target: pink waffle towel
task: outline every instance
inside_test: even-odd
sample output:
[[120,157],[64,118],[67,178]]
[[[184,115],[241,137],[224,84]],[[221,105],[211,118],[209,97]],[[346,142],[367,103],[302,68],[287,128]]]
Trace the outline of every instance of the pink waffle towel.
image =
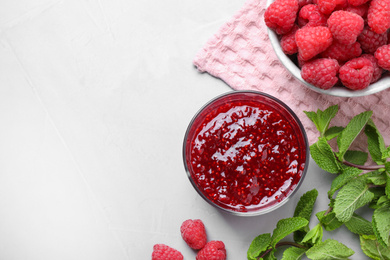
[[302,111],[315,111],[319,109],[323,110],[331,105],[339,104],[339,112],[333,121],[331,125],[345,126],[354,115],[372,109],[374,122],[384,137],[386,145],[390,145],[390,89],[364,97],[342,98],[321,94],[309,89],[291,75],[278,60],[269,40],[263,16],[266,8],[266,0],[249,0],[236,15],[219,29],[208,41],[195,57],[194,64],[200,72],[206,72],[222,80],[235,90],[255,90],[269,94],[285,102],[297,115],[301,120],[306,130],[310,145],[317,140],[318,133],[314,125]]

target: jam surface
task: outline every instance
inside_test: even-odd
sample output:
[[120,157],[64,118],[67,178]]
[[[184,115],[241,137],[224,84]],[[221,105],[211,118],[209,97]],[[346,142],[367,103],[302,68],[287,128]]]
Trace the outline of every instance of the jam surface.
[[275,109],[275,106],[252,100],[234,100],[219,105],[203,113],[202,120],[196,125],[191,138],[186,142],[189,147],[187,158],[187,162],[193,181],[203,195],[213,202],[221,207],[235,211],[244,212],[269,207],[281,201],[292,192],[299,182],[305,166],[306,156],[306,149],[303,136],[292,117],[286,119],[286,111],[281,113],[279,108]]

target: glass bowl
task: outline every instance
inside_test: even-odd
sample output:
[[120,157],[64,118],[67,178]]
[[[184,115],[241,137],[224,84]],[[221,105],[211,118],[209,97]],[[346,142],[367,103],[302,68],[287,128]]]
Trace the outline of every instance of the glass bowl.
[[252,216],[264,214],[272,211],[286,203],[299,187],[305,176],[309,161],[309,149],[306,133],[300,121],[293,111],[285,104],[276,98],[264,93],[252,91],[236,91],[226,93],[211,100],[200,109],[191,121],[185,134],[183,146],[183,156],[184,164],[189,180],[201,197],[213,206],[223,211],[242,216]]
[[[299,67],[291,60],[289,56],[284,53],[281,47],[279,38],[277,34],[271,29],[267,28],[270,41],[273,48],[279,60],[290,73],[307,87],[319,93],[325,94],[333,96],[344,97],[354,97],[365,96],[379,92],[384,90],[390,87],[390,74],[386,73],[381,79],[362,90],[351,90],[341,86],[335,86],[330,89],[326,90],[321,89],[313,85],[308,83],[302,79],[301,75],[301,71]],[[266,4],[267,8],[274,0],[267,0]]]

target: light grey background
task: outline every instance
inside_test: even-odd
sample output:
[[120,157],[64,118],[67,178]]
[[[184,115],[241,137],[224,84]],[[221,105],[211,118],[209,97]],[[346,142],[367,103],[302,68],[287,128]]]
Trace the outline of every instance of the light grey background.
[[[91,259],[98,260],[150,259],[153,245],[157,243],[164,243],[181,251],[186,259],[194,259],[196,252],[188,248],[180,236],[180,225],[184,220],[198,218],[204,221],[210,240],[222,240],[226,244],[229,260],[245,259],[247,249],[252,239],[260,233],[271,232],[280,218],[292,216],[295,205],[300,195],[312,188],[319,188],[320,198],[316,205],[315,212],[327,209],[326,192],[333,176],[320,170],[312,160],[304,184],[290,203],[270,214],[250,218],[231,216],[214,209],[201,199],[188,181],[182,162],[182,142],[186,128],[192,117],[202,105],[215,96],[231,90],[225,83],[209,75],[198,73],[191,63],[195,55],[211,36],[243,6],[244,0],[225,1],[141,0],[1,0],[0,6],[0,258],[7,260]],[[357,238],[342,228],[324,236],[337,238],[355,250],[357,254],[351,259],[362,259]],[[318,222],[313,218],[312,227]]]

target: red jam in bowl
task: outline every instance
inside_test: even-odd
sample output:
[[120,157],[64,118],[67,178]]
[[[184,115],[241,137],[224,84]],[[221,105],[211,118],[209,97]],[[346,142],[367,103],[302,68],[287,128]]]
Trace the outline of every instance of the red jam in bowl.
[[298,118],[285,104],[275,98],[260,92],[244,91],[236,91],[216,98],[203,107],[194,118],[187,130],[184,142],[184,162],[189,177],[194,187],[205,200],[221,209],[241,215],[257,215],[266,213],[282,205],[299,185],[305,174],[308,163],[308,152],[306,135]]

